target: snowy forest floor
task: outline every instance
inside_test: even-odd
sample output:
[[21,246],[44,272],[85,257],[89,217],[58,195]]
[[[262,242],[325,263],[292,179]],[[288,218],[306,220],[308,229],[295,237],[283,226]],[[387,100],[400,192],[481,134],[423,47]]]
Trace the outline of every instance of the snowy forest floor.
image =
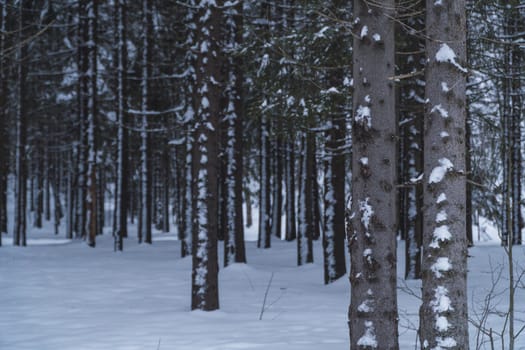
[[[69,241],[53,234],[51,226],[29,232],[28,248],[12,247],[9,236],[5,236],[0,251],[0,350],[186,350],[211,350],[258,349],[291,350],[348,349],[347,311],[349,300],[349,283],[346,277],[331,285],[323,285],[322,259],[320,242],[315,243],[315,263],[301,267],[296,267],[296,243],[273,240],[271,249],[257,249],[254,241],[247,242],[248,265],[237,264],[220,270],[220,311],[210,313],[190,311],[191,258],[179,259],[180,247],[175,235],[155,233],[153,245],[137,244],[133,226],[123,252],[113,253],[113,240],[110,233],[97,237],[97,247],[93,249],[78,240]],[[473,318],[484,309],[483,302],[500,266],[506,266],[504,250],[490,233],[481,237],[485,242],[469,250],[469,310]],[[420,291],[420,281],[408,281],[405,288],[403,278],[404,261],[400,260],[398,271],[399,282],[400,349],[415,349],[419,302],[416,296]],[[525,323],[525,291],[522,287],[517,293],[517,329]],[[504,292],[492,298],[491,311],[505,312],[509,298]],[[514,250],[519,272],[525,271],[525,249],[520,246]],[[502,329],[504,321],[502,316],[491,315],[487,327],[496,332]],[[495,290],[502,292],[507,288],[507,271],[505,268]],[[476,327],[470,326],[471,349],[476,349]],[[525,334],[518,339],[517,349],[525,349]],[[269,285],[264,313],[259,321],[264,297]],[[399,242],[399,256],[404,257],[403,242]],[[222,263],[222,246],[219,255]],[[503,348],[497,342],[496,349]]]

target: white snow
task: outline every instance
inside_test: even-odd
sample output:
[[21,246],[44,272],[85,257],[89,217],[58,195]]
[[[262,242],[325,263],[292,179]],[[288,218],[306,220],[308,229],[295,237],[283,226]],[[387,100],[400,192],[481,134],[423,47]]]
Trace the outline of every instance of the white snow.
[[381,41],[381,37],[380,34],[376,33],[374,35],[373,33],[373,37],[372,35],[374,41],[376,42],[380,42]]
[[439,257],[435,263],[431,266],[431,271],[433,271],[436,278],[440,278],[443,276],[442,272],[444,272],[449,271],[452,267],[452,266],[449,261],[448,257]]
[[446,317],[444,316],[438,316],[436,317],[436,321],[435,328],[440,332],[445,332],[449,330],[450,325]]
[[360,164],[365,166],[369,164],[369,160],[368,157],[363,157],[361,158],[360,159]]
[[432,248],[439,248],[439,242],[444,242],[450,240],[452,236],[447,225],[443,225],[438,227],[434,229],[433,234],[433,239],[429,246]]
[[355,119],[356,123],[361,124],[359,125],[366,126],[369,130],[371,127],[371,119],[372,121],[371,114],[371,109],[367,106],[359,105],[356,112]]
[[377,339],[376,341],[375,329],[372,321],[365,321],[365,334],[358,340],[357,345],[360,346],[368,346],[373,348],[377,348],[378,346]]
[[439,337],[435,340],[437,340],[438,347],[443,348],[451,348],[456,346],[457,344],[457,343],[453,338],[449,337],[441,338],[443,337]]
[[448,217],[446,212],[443,210],[442,210],[437,214],[436,219],[436,223],[440,223],[446,221]]
[[359,204],[359,209],[361,213],[361,221],[367,232],[368,232],[371,218],[374,213],[372,206],[369,203],[369,199],[367,196],[364,201],[360,201]]
[[368,26],[364,25],[366,26],[363,26],[361,30],[360,37],[362,40],[368,33]]
[[[219,271],[220,310],[212,312],[190,311],[191,271],[191,257],[179,259],[180,246],[175,229],[169,233],[154,232],[152,245],[138,244],[136,238],[136,225],[130,225],[123,252],[114,253],[110,227],[106,227],[104,235],[97,237],[97,248],[90,248],[81,240],[64,239],[64,227],[60,227],[60,235],[53,235],[53,223],[47,221],[41,230],[29,227],[28,247],[12,247],[12,234],[2,236],[3,245],[0,249],[0,350],[142,350],[146,349],[211,350],[259,349],[290,350],[349,349],[347,311],[350,292],[348,277],[344,277],[330,285],[323,285],[322,241],[314,242],[314,264],[296,267],[296,242],[273,240],[271,249],[256,249],[257,225],[246,229],[247,264],[234,264]],[[474,226],[475,247],[469,249],[468,295],[470,316],[483,310],[483,301],[491,285],[490,275],[497,264],[504,264],[506,257],[497,235],[497,230],[491,222],[481,217],[479,226]],[[414,349],[420,302],[415,296],[399,288],[398,301],[400,316],[400,349]],[[497,315],[508,307],[508,298],[502,297],[494,307],[495,313],[487,319],[487,327],[500,332],[506,319]],[[404,241],[398,241],[398,279],[404,279]],[[438,309],[447,309],[447,293],[435,291],[434,306]],[[363,343],[375,344],[373,324],[359,339]],[[264,294],[273,271],[274,277],[270,286],[263,319],[259,320]],[[421,281],[405,281],[410,290],[420,297]],[[501,283],[496,286],[496,293],[503,293],[508,286],[503,282],[509,278],[504,268]],[[522,262],[525,255],[525,246],[515,246],[515,257]],[[454,338],[438,338],[438,344],[443,348],[454,343]],[[517,314],[525,315],[525,302],[515,304]],[[516,343],[516,349],[525,348],[525,337],[521,334]],[[476,343],[476,328],[470,324],[471,345]],[[517,288],[516,300],[525,300],[525,289]],[[437,316],[435,326],[444,328],[446,324],[441,314]],[[223,262],[223,247],[220,243],[218,261]],[[254,210],[254,222],[258,222],[258,210]],[[502,348],[500,340],[496,340],[496,349]],[[366,296],[374,296],[369,289]],[[524,324],[518,319],[519,328]]]
[[443,138],[448,138],[450,136],[448,132],[444,131],[441,131],[440,133],[440,137]]
[[435,167],[432,171],[429,178],[429,182],[430,184],[434,183],[438,183],[442,181],[447,172],[453,169],[453,165],[449,159],[447,158],[442,158],[438,160],[439,164],[439,166]]
[[441,104],[438,104],[431,109],[431,113],[433,113],[437,111],[440,115],[441,117],[445,119],[449,118],[449,116],[448,111],[447,111],[443,108]]
[[446,193],[441,193],[438,197],[436,201],[437,204],[440,204],[446,201],[447,199],[446,195],[444,194]]
[[457,57],[454,51],[445,43],[442,43],[435,57],[438,62],[450,63],[462,72],[467,73],[468,71],[457,62],[456,59]]
[[442,91],[445,92],[445,93],[450,91],[450,88],[449,88],[447,83],[445,82],[441,82]]
[[448,296],[448,289],[443,286],[437,286],[437,288],[433,291],[435,291],[434,298],[431,302],[430,305],[435,313],[441,313],[454,310],[452,306],[451,305],[451,301],[449,297]]

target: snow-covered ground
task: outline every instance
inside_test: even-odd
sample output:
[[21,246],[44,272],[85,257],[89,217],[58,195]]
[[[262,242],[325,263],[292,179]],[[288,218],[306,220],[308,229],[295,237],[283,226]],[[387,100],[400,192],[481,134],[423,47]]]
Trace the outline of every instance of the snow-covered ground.
[[[186,350],[253,349],[292,350],[349,349],[347,313],[350,292],[348,279],[344,278],[329,286],[323,285],[321,248],[319,241],[315,244],[316,264],[300,267],[296,266],[295,244],[274,240],[272,249],[257,249],[254,241],[247,242],[248,265],[237,264],[220,270],[220,311],[210,313],[190,311],[191,258],[179,259],[180,246],[174,234],[155,233],[153,245],[138,245],[133,234],[125,242],[125,252],[114,253],[111,234],[98,237],[96,249],[89,248],[83,241],[65,241],[62,235],[54,236],[50,225],[41,230],[31,230],[27,248],[13,247],[5,235],[0,250],[0,350]],[[494,239],[493,231],[489,224],[481,236],[488,242],[470,249],[469,270],[469,306],[472,317],[483,310],[483,300],[497,275],[499,266],[505,266],[505,253]],[[415,349],[419,301],[415,295],[419,294],[420,281],[408,281],[405,286],[400,277],[399,301],[401,349]],[[516,298],[517,315],[516,330],[525,324],[525,291],[520,289]],[[493,296],[491,310],[505,311],[509,299],[506,293]],[[496,332],[502,330],[504,318],[491,315],[487,327]],[[517,270],[525,272],[525,249],[517,246],[514,253],[521,265]],[[505,269],[496,289],[501,292],[507,287],[507,273]],[[471,349],[476,349],[476,328],[471,326]],[[525,334],[519,339],[517,349],[525,349]],[[261,317],[264,295],[269,288],[265,307]],[[400,241],[399,256],[403,258],[403,245]],[[398,276],[402,277],[403,265],[401,261]],[[253,239],[253,230],[247,236]]]

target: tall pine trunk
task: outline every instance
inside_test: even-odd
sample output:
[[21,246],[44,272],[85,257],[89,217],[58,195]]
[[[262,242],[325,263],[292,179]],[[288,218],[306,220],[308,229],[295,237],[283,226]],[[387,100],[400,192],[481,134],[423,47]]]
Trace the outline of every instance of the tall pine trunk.
[[426,67],[426,109],[424,133],[424,215],[422,303],[420,310],[420,337],[423,347],[430,348],[469,349],[467,307],[467,247],[465,231],[466,184],[465,139],[466,99],[466,70],[464,66],[466,58],[466,25],[465,2],[461,0],[444,3],[428,0],[426,16],[426,51],[428,60]]
[[115,29],[116,55],[117,59],[116,66],[117,83],[116,90],[116,115],[118,124],[117,137],[117,149],[116,182],[114,233],[116,244],[115,248],[121,251],[123,250],[123,240],[127,235],[128,198],[127,194],[128,180],[127,182],[128,170],[128,132],[126,128],[127,124],[127,83],[126,79],[127,67],[127,49],[126,0],[117,0],[115,3]]
[[218,235],[218,169],[219,165],[218,152],[218,136],[221,90],[220,85],[223,80],[221,74],[222,60],[220,31],[222,20],[222,9],[223,1],[210,2],[203,0],[194,3],[197,13],[197,42],[198,52],[195,72],[196,120],[196,169],[197,181],[196,188],[197,192],[196,205],[197,230],[194,235],[192,245],[192,299],[191,308],[209,311],[219,309],[218,272],[218,255],[217,251]]
[[30,1],[24,0],[20,0],[18,6],[18,26],[17,75],[18,84],[17,99],[16,122],[16,143],[15,166],[15,204],[13,244],[26,246],[26,236],[27,184],[26,144],[27,142],[27,109],[26,105],[27,81],[27,58],[28,52],[26,43],[29,11],[30,7]]
[[[4,164],[0,169],[0,246],[2,243],[2,234],[8,232],[7,225],[7,193],[9,166],[9,156],[8,123],[7,100],[8,93],[7,88],[7,62],[6,55],[0,55],[0,141],[0,164]],[[0,0],[0,52],[4,52],[6,45],[6,36],[7,0]]]
[[394,75],[394,17],[395,1],[389,0],[376,5],[362,0],[354,0],[355,22],[353,48],[353,65],[354,93],[353,98],[354,118],[352,126],[352,214],[349,236],[351,263],[351,301],[349,311],[350,341],[351,349],[398,349],[398,324],[396,282],[396,236],[397,232],[396,165],[396,129],[394,84],[391,79]]
[[224,240],[225,244],[224,265],[226,266],[232,263],[246,263],[246,258],[244,240],[244,231],[242,205],[242,190],[243,158],[242,147],[243,125],[243,81],[242,66],[243,62],[239,52],[242,42],[243,29],[242,8],[242,2],[227,10],[227,20],[228,36],[225,51],[227,56],[228,73],[226,97],[226,112],[225,119],[227,124],[226,129],[226,172],[224,197],[226,210],[225,235]]
[[142,121],[140,137],[141,137],[141,146],[140,150],[141,156],[141,186],[139,242],[143,239],[145,243],[152,243],[152,232],[151,228],[152,214],[151,174],[149,168],[150,160],[148,128],[148,113],[150,98],[150,83],[149,79],[151,70],[150,67],[151,60],[152,22],[152,0],[143,0],[142,5],[143,41],[142,54],[141,101]]

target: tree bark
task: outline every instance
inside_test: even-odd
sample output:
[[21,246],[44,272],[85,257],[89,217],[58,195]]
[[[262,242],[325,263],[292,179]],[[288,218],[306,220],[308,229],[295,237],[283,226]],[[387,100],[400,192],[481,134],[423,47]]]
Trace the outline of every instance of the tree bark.
[[[9,150],[8,127],[8,122],[9,118],[8,114],[7,105],[8,92],[7,87],[7,62],[6,55],[0,55],[0,141],[0,164],[4,164],[0,168],[0,247],[2,243],[2,234],[8,232],[7,225],[8,225],[7,210],[7,193],[9,166]],[[0,52],[4,52],[6,47],[7,13],[7,0],[0,0]]]
[[354,112],[352,128],[352,214],[349,236],[351,263],[351,301],[349,311],[350,341],[351,349],[398,349],[398,324],[396,282],[396,236],[397,232],[396,165],[396,137],[395,98],[394,84],[391,79],[394,75],[394,17],[395,1],[391,0],[375,4],[361,0],[354,0],[355,23],[353,49],[353,69],[354,87],[353,104]]
[[466,99],[466,75],[467,71],[464,67],[466,58],[466,25],[465,4],[463,0],[443,3],[427,0],[426,29],[427,39],[426,46],[427,60],[426,71],[426,109],[424,133],[425,144],[424,157],[424,215],[422,303],[420,310],[420,338],[422,346],[426,348],[469,349],[467,307],[467,247],[465,231],[466,184],[465,139]]
[[210,2],[202,0],[194,3],[197,10],[197,47],[200,49],[197,54],[195,88],[197,111],[196,109],[197,201],[197,210],[196,214],[198,230],[193,239],[192,282],[192,299],[191,308],[209,311],[219,309],[218,276],[217,236],[218,210],[218,138],[217,132],[219,125],[220,103],[221,89],[220,85],[223,81],[221,74],[222,61],[221,49],[219,45],[221,38],[222,9],[223,1]]
[[26,105],[27,83],[27,59],[28,51],[25,41],[27,37],[28,15],[31,6],[30,1],[24,0],[20,0],[18,5],[18,52],[17,57],[18,61],[17,68],[18,89],[17,94],[16,127],[16,144],[15,167],[15,210],[14,223],[13,244],[25,246],[27,242],[26,235],[27,185],[26,186],[27,178],[26,149],[27,139],[27,109]]

